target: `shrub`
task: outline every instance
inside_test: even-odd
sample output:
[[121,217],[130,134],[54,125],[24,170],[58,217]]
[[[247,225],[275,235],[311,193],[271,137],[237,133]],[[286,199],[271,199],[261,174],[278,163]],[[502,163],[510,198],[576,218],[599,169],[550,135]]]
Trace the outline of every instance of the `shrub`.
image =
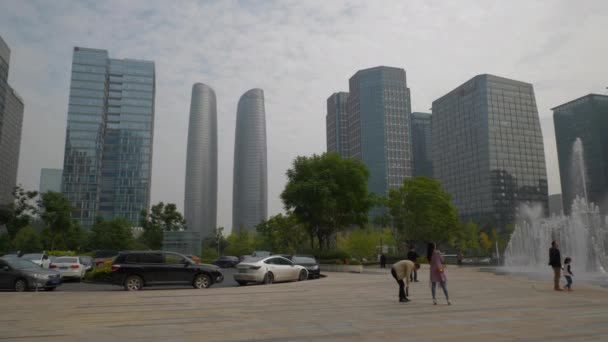
[[347,252],[343,250],[335,249],[337,250],[321,251],[317,251],[314,255],[320,260],[331,260],[338,259],[342,260],[351,258],[351,255]]
[[85,274],[85,280],[89,281],[100,282],[109,282],[110,278],[111,266],[113,262],[113,258],[104,262],[102,266],[97,267]]
[[52,251],[47,251],[46,254],[50,256],[75,256],[77,255],[75,251],[70,251],[54,250],[50,250]]

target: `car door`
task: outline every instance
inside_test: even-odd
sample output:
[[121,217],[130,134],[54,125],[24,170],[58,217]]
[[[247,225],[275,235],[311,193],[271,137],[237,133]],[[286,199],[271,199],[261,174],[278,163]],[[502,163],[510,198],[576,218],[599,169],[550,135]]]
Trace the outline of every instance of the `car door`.
[[133,266],[142,277],[144,277],[144,281],[148,284],[162,283],[167,277],[162,253],[158,252],[150,252],[148,253],[140,254],[138,255],[134,254],[136,257],[136,262]]
[[168,277],[168,282],[175,283],[187,284],[191,283],[194,279],[194,275],[197,270],[191,267],[189,261],[181,255],[174,253],[164,253],[165,267]]
[[0,288],[3,289],[12,289],[13,287],[14,282],[16,278],[16,271],[11,267],[4,261],[0,259]]
[[298,279],[299,271],[297,267],[289,260],[285,258],[281,258],[281,264],[285,267],[286,279],[284,280],[289,281],[297,279]]
[[280,280],[282,276],[282,270],[280,269],[280,265],[278,259],[279,258],[270,258],[264,261],[266,265],[267,272],[271,272],[272,273],[274,277],[274,281],[280,281]]
[[276,257],[276,267],[278,276],[274,278],[278,281],[289,281],[291,278],[291,271],[292,273],[291,267],[288,260],[284,258],[280,257]]

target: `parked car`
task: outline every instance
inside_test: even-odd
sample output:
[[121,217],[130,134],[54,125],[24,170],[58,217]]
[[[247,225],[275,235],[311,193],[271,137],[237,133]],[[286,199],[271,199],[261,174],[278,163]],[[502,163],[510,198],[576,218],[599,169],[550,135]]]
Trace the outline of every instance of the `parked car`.
[[308,279],[318,279],[320,276],[320,269],[318,261],[316,260],[314,256],[294,255],[290,259],[294,264],[305,267],[308,272]]
[[61,285],[61,277],[59,273],[53,270],[41,268],[39,265],[27,260],[19,258],[10,257],[8,258],[0,258],[0,289],[12,289],[19,292],[26,291],[29,289],[42,288],[48,291],[54,290],[57,286]]
[[250,255],[253,257],[267,257],[271,255],[272,253],[268,251],[255,251]]
[[251,258],[239,263],[236,267],[238,271],[234,276],[235,281],[240,285],[245,285],[250,282],[255,283],[271,284],[275,282],[296,281],[306,280],[308,277],[308,272],[305,267],[296,265],[286,258],[279,256],[271,256],[260,258]]
[[87,272],[93,269],[94,264],[94,260],[93,257],[89,256],[79,256],[80,260],[80,261],[85,267],[85,271]]
[[83,279],[86,271],[86,266],[81,262],[80,257],[74,256],[64,256],[56,258],[51,264],[50,268],[58,271],[62,278],[74,278],[79,280]]
[[106,261],[111,259],[115,257],[119,254],[119,252],[114,250],[97,250],[96,252],[95,250],[93,257],[95,266],[103,266],[103,265]]
[[187,255],[187,257],[197,263],[201,263],[202,260],[198,257],[194,255]]
[[111,279],[113,284],[123,286],[125,290],[132,291],[140,290],[144,287],[158,285],[190,285],[196,288],[207,288],[217,283],[221,283],[224,277],[219,267],[213,265],[203,264],[198,264],[185,256],[177,253],[158,251],[131,251],[129,252],[120,252],[114,261],[111,267]]
[[24,254],[21,258],[32,262],[43,268],[49,268],[51,261],[48,255],[47,255],[43,253],[32,253],[28,254]]
[[212,262],[212,264],[218,266],[222,268],[231,268],[236,266],[240,261],[238,257],[234,256],[222,256]]

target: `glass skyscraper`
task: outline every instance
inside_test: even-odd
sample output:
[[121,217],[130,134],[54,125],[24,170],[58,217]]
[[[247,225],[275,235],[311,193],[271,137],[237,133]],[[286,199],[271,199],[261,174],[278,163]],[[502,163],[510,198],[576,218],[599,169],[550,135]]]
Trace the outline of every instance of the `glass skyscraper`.
[[349,93],[345,92],[339,92],[331,95],[327,100],[326,130],[327,144],[327,152],[336,152],[342,157],[348,157],[350,152],[348,146],[348,123],[347,102]]
[[155,67],[153,62],[128,59],[110,59],[106,50],[74,47],[73,58],[62,185],[63,191],[75,208],[73,215],[84,227],[91,227],[98,216],[108,219],[120,217],[130,220],[135,226],[139,222],[140,210],[149,208],[154,123]]
[[[577,175],[573,174],[572,155],[574,142],[580,137],[582,143],[585,168],[586,187],[588,200],[597,204],[604,215],[608,214],[608,95],[589,94],[554,108],[554,123],[560,174],[564,212],[570,213],[572,202],[576,196],[585,196],[582,192],[582,184],[577,184],[579,181]],[[573,171],[579,173],[578,169]]]
[[8,77],[10,57],[10,50],[8,46],[0,36],[0,205],[7,205],[13,201],[12,193],[16,184],[20,149],[22,128],[24,109],[24,103],[22,99],[18,94],[8,83]]
[[412,160],[410,130],[410,117],[411,113],[410,90],[407,86],[405,69],[381,66],[358,71],[349,81],[349,93],[347,105],[348,110],[349,140],[349,156],[362,160],[370,170],[370,177],[368,181],[369,191],[383,197],[388,194],[389,189],[400,187],[403,183],[404,179],[412,176]]
[[431,156],[432,131],[431,122],[432,115],[429,113],[413,112],[411,119],[411,131],[413,155],[413,173],[414,177],[425,176],[431,178],[433,177],[433,170]]
[[442,187],[450,194],[461,218],[475,220],[482,224],[491,224],[502,228],[514,222],[520,204],[540,204],[548,214],[548,193],[543,142],[533,87],[531,84],[486,74],[475,77],[432,103],[432,148],[434,176],[442,183]]

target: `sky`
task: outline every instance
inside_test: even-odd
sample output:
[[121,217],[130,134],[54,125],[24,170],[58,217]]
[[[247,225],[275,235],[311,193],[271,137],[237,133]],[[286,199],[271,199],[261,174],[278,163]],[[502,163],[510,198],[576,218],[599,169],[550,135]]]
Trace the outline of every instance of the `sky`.
[[551,108],[589,93],[605,94],[608,83],[608,43],[608,1],[429,1],[311,1],[150,1],[55,1],[0,0],[0,34],[12,49],[9,82],[25,99],[25,107],[18,180],[26,189],[38,189],[41,168],[62,168],[73,46],[107,49],[112,57],[154,60],[156,68],[156,100],[151,202],[173,202],[183,209],[188,118],[192,84],[200,81],[213,87],[217,95],[219,163],[218,226],[231,227],[232,179],[236,109],[239,97],[250,88],[261,88],[265,91],[268,151],[269,215],[283,212],[283,207],[279,197],[286,181],[285,173],[296,156],[324,152],[326,148],[325,121],[327,97],[336,91],[348,91],[348,79],[358,70],[380,65],[405,68],[411,93],[412,110],[428,112],[433,101],[476,75],[488,73],[531,83],[534,87],[543,134],[550,194],[561,192]]

